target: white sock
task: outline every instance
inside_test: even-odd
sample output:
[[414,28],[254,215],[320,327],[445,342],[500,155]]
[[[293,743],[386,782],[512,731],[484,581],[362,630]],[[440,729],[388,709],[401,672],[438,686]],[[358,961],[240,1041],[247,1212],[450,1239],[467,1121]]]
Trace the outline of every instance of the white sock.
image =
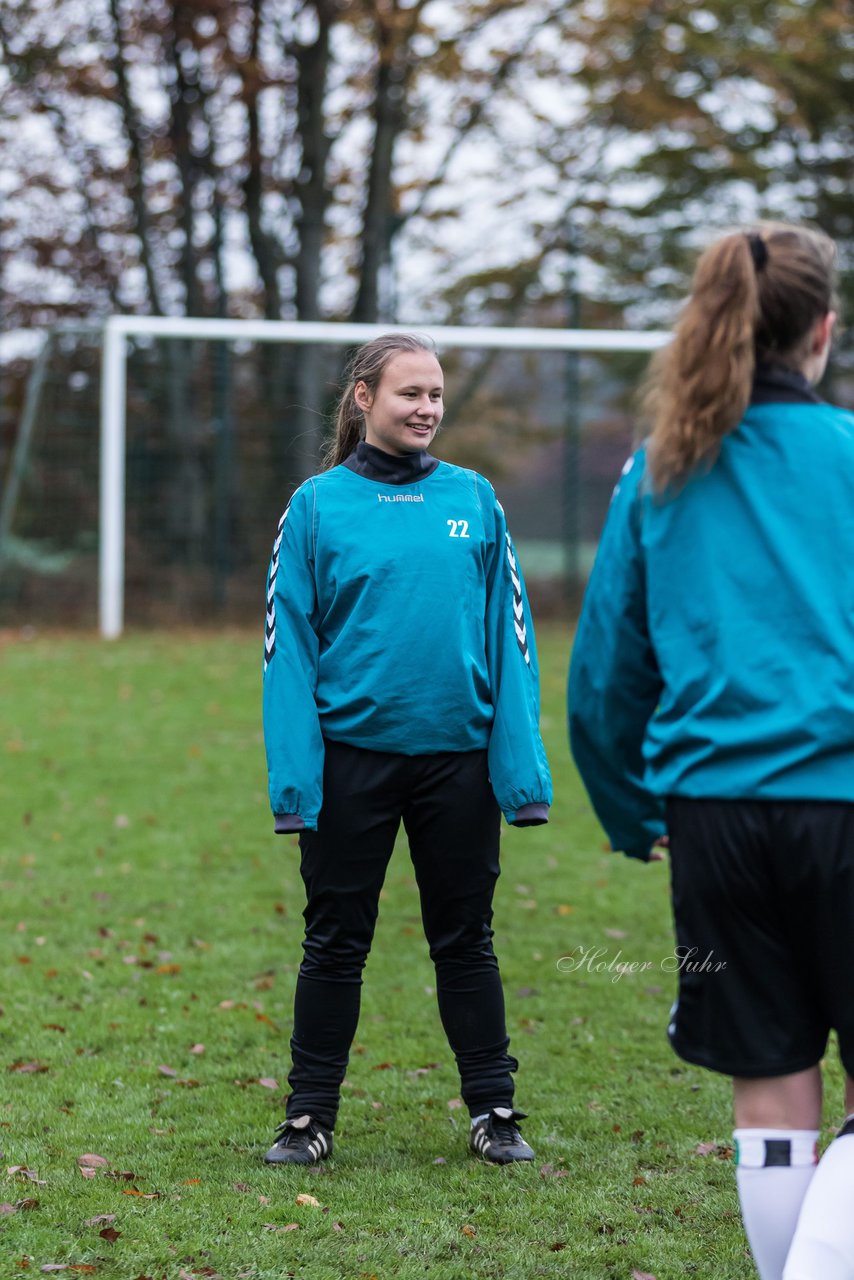
[[854,1116],[849,1116],[841,1131],[828,1147],[818,1165],[809,1192],[805,1197],[783,1274],[785,1280],[854,1280]]
[[[734,1131],[737,1164],[736,1175],[743,1222],[760,1280],[782,1280],[784,1266],[805,1194],[815,1172],[818,1130],[750,1129],[741,1128]],[[815,1275],[809,1280],[829,1280]]]

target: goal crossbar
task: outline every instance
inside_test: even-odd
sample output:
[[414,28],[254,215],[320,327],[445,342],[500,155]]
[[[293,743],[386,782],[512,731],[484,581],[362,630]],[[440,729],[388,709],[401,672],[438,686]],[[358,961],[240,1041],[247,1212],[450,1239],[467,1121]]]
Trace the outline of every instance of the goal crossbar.
[[[383,333],[423,331],[419,326],[328,322],[209,319],[115,315],[104,321],[101,385],[101,444],[99,536],[99,627],[102,637],[113,640],[121,635],[124,624],[126,445],[125,438],[127,339],[137,337],[171,338],[348,346],[363,343]],[[522,351],[609,352],[636,353],[651,352],[665,343],[671,335],[660,331],[597,330],[430,325],[425,331],[439,348],[501,349]]]

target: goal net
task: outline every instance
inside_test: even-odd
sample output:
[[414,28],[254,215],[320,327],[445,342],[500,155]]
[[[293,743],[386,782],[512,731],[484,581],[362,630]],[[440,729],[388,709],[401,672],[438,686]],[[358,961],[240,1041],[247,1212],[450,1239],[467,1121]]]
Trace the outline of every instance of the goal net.
[[[14,446],[4,469],[0,494],[0,625],[96,625],[110,638],[130,625],[195,625],[209,622],[252,623],[263,611],[263,582],[277,521],[295,486],[317,469],[348,354],[361,342],[400,326],[114,317],[100,329],[65,329],[48,334],[31,374]],[[633,393],[649,353],[667,337],[655,332],[425,327],[436,343],[446,376],[446,422],[431,451],[444,459],[483,471],[493,483],[505,508],[533,596],[546,606],[567,600],[587,573],[610,494],[634,432]]]

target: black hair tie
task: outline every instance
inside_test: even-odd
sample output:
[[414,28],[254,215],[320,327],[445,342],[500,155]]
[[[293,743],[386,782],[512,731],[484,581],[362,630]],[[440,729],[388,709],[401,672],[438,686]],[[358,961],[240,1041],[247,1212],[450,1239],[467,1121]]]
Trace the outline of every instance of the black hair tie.
[[767,264],[769,256],[767,246],[762,237],[756,233],[747,233],[747,239],[754,267],[757,273],[761,272]]

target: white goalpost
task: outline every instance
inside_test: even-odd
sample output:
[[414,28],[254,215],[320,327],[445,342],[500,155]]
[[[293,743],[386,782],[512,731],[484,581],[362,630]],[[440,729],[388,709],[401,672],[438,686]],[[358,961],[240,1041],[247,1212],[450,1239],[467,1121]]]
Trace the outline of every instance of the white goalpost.
[[[421,331],[421,326],[294,321],[270,321],[127,316],[110,316],[104,323],[101,386],[99,528],[99,631],[105,639],[117,639],[124,627],[126,443],[125,439],[127,340],[135,337],[172,338],[345,346],[363,343],[382,333]],[[669,334],[658,331],[597,330],[458,326],[425,326],[424,330],[440,348],[504,349],[518,351],[611,352],[640,353],[653,351],[667,341]]]

